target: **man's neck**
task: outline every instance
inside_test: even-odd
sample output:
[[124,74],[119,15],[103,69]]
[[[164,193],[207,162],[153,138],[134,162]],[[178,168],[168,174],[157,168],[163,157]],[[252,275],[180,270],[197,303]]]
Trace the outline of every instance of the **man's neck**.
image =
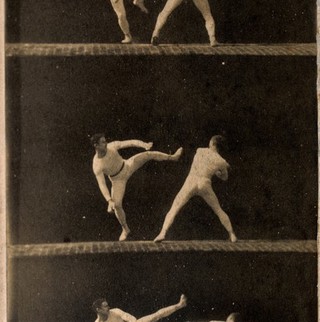
[[98,158],[103,158],[107,153],[107,151],[105,150],[96,150],[96,151]]
[[108,320],[108,316],[110,315],[106,315],[98,314],[97,321],[98,322],[104,322]]

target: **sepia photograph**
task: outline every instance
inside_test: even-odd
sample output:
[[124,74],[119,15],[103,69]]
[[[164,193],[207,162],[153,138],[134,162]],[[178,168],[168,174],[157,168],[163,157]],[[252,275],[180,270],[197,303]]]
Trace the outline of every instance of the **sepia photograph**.
[[240,1],[200,0],[54,0],[17,0],[4,3],[5,71],[5,152],[6,290],[6,322],[76,322],[81,321],[104,322],[268,322],[318,322],[317,273],[318,171],[317,33],[317,2],[313,0],[246,0]]

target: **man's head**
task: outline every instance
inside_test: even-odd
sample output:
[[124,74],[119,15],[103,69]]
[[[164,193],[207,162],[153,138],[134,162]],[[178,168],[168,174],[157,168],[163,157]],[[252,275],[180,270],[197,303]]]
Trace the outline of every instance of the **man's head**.
[[227,143],[225,137],[221,135],[214,135],[210,140],[209,144],[209,148],[213,149],[217,149],[219,152],[221,149],[224,150],[227,148]]
[[240,313],[231,313],[228,317],[226,321],[227,322],[241,322],[243,321],[241,316]]
[[92,136],[90,140],[93,147],[97,150],[105,150],[106,146],[106,141],[105,134],[103,133],[97,133]]
[[108,315],[110,308],[105,298],[100,298],[93,302],[92,307],[93,310],[98,314],[104,315]]

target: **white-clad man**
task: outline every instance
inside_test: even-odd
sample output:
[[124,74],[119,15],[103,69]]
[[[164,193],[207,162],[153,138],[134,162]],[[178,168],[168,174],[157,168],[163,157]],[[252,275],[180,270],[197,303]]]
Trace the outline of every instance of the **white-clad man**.
[[[162,29],[171,13],[184,1],[182,0],[167,0],[167,1],[163,9],[158,16],[157,20],[152,36],[151,43],[156,46],[160,44],[159,38],[161,29]],[[210,45],[213,46],[217,45],[215,34],[215,23],[213,18],[208,0],[193,0],[195,5],[201,13],[205,21],[205,25],[209,37]]]
[[152,314],[143,317],[138,319],[130,314],[125,312],[118,308],[110,309],[106,299],[99,299],[94,302],[92,306],[93,310],[97,313],[97,318],[94,322],[156,322],[163,318],[167,317],[179,310],[183,308],[187,305],[187,300],[185,296],[181,295],[179,302],[177,304],[163,308]]
[[198,148],[193,160],[190,171],[181,189],[178,193],[174,200],[170,210],[167,214],[161,231],[154,241],[159,242],[163,241],[166,237],[167,232],[173,223],[176,216],[180,210],[192,197],[197,195],[203,198],[219,218],[220,221],[227,231],[232,242],[236,242],[237,238],[233,230],[232,225],[228,216],[223,210],[215,193],[212,188],[212,176],[215,176],[224,181],[228,180],[228,171],[229,165],[225,159],[223,159],[219,153],[219,147],[224,144],[225,138],[219,134],[211,138],[208,148]]
[[[134,172],[144,165],[147,162],[152,160],[159,161],[178,161],[182,153],[182,148],[178,149],[175,154],[171,155],[156,151],[149,151],[154,143],[150,142],[148,143],[138,140],[115,141],[108,143],[103,133],[99,133],[91,136],[91,143],[96,151],[93,161],[93,171],[95,175],[101,192],[108,204],[108,212],[114,212],[122,228],[122,232],[119,238],[120,241],[125,241],[130,231],[126,221],[126,215],[123,209],[122,203],[125,192],[127,182]],[[144,149],[148,151],[137,154],[126,160],[123,159],[119,153],[118,150],[131,147],[136,147]],[[105,176],[108,176],[112,184],[111,194],[106,184]]]
[[[110,0],[111,2],[112,7],[116,14],[118,19],[118,23],[124,35],[124,39],[122,41],[123,44],[128,44],[132,42],[132,36],[131,36],[129,24],[127,19],[126,12],[123,0]],[[134,0],[133,3],[143,11],[143,12],[148,13],[148,11],[144,4],[144,0]]]

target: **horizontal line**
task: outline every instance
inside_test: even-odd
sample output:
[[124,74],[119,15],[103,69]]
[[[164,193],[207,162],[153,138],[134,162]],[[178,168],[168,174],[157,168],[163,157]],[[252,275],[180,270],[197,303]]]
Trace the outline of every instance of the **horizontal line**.
[[275,241],[253,240],[241,240],[235,243],[229,241],[213,240],[194,240],[190,241],[165,241],[161,243],[155,243],[151,241],[101,242],[58,243],[56,244],[38,244],[16,245],[8,246],[8,256],[11,258],[68,255],[110,253],[139,253],[172,252],[188,252],[192,251],[211,252],[215,251],[226,252],[274,252],[281,253],[285,252],[308,253],[317,253],[317,244],[316,240],[279,240]]
[[149,44],[117,44],[95,43],[85,44],[87,43],[11,43],[7,43],[5,47],[5,52],[7,57],[18,56],[107,56],[158,56],[165,55],[169,56],[192,55],[219,55],[280,56],[317,56],[317,47],[316,43],[307,43],[303,44],[297,43],[275,44],[221,44],[215,47],[212,47],[206,44],[166,44],[158,46],[153,46]]

